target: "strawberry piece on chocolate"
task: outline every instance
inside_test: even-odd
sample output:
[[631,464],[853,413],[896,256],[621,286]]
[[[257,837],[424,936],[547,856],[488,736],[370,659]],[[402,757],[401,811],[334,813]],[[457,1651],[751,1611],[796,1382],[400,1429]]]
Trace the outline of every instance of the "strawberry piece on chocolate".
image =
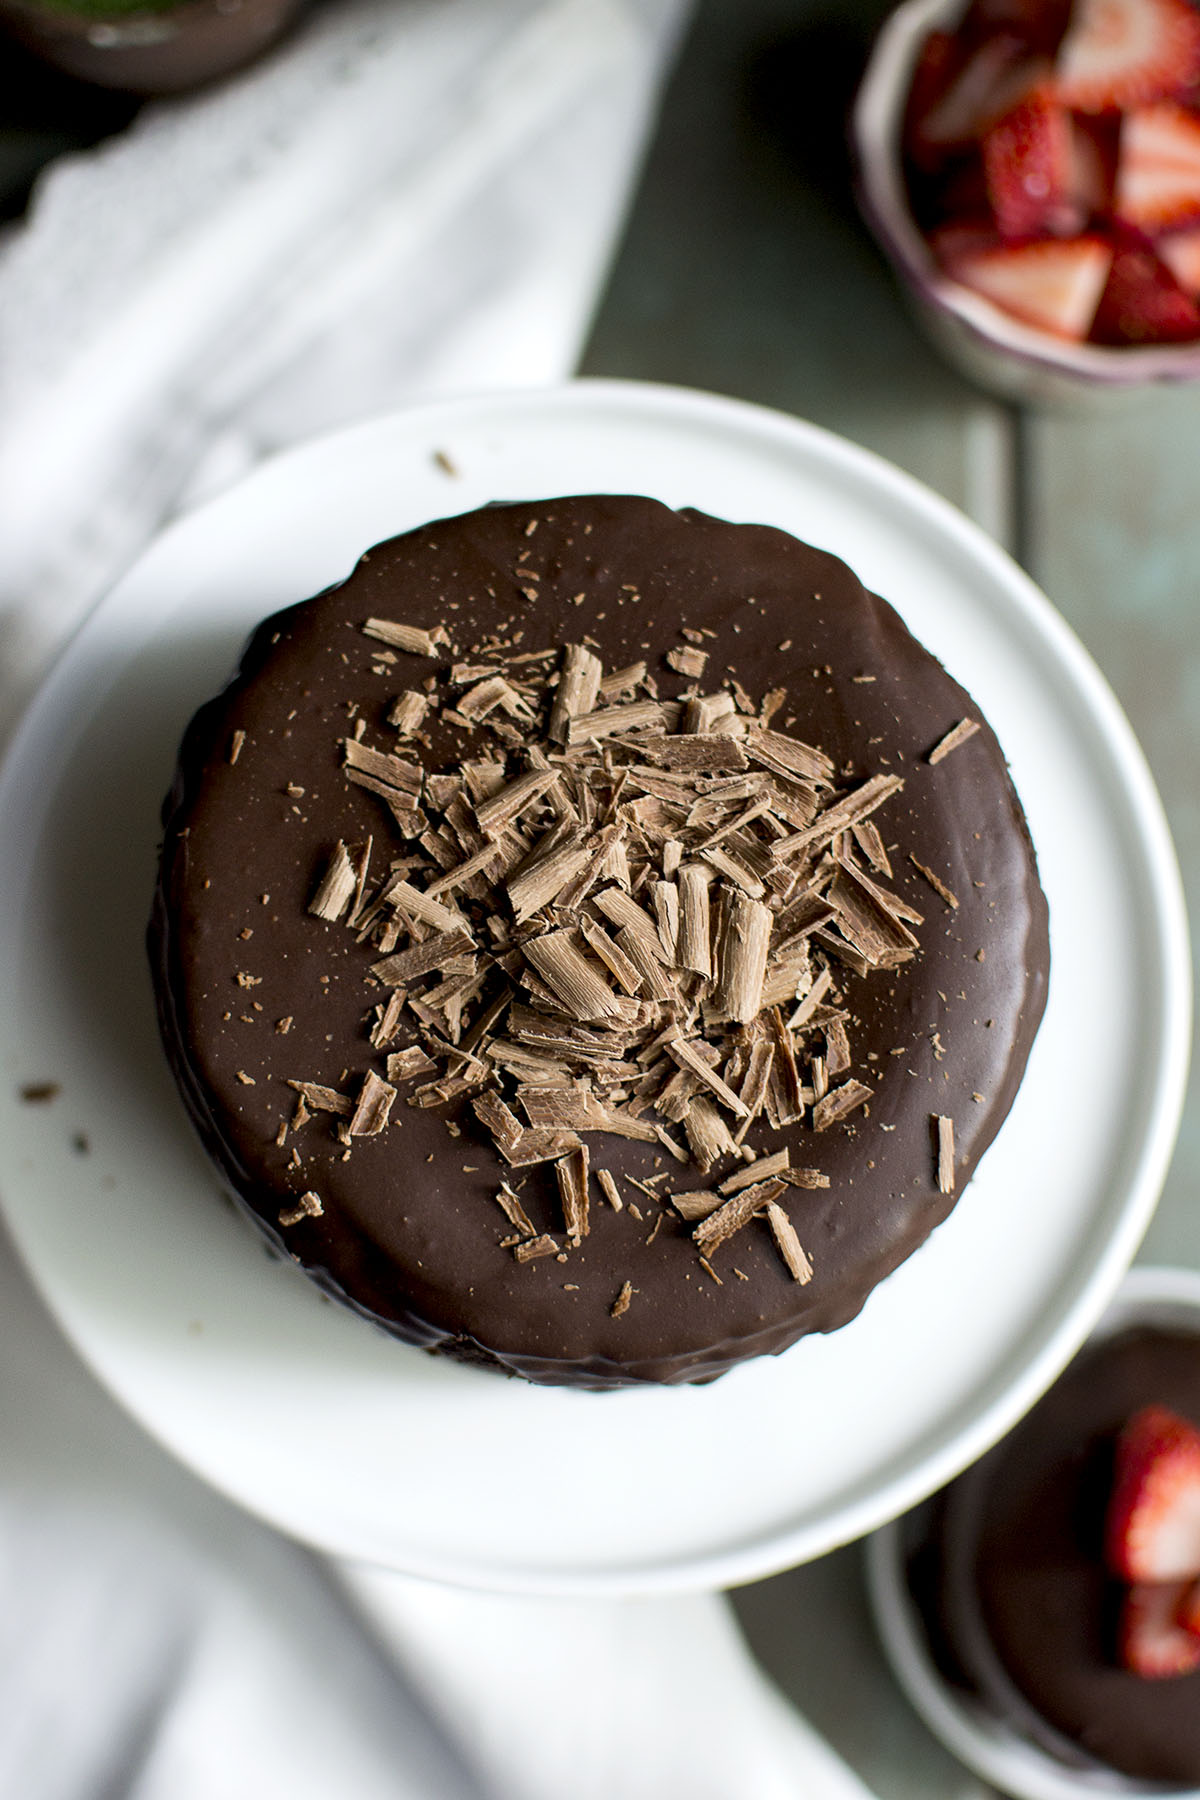
[[1178,1622],[1184,1630],[1200,1641],[1200,1579],[1186,1585],[1177,1613]]
[[1059,103],[1075,110],[1092,113],[1140,107],[1177,94],[1200,78],[1200,16],[1186,0],[1077,0],[1070,26],[1060,46],[1054,69]]
[[1200,1636],[1194,1635],[1179,1622],[1179,1611],[1186,1584],[1141,1583],[1131,1586],[1125,1594],[1118,1626],[1118,1653],[1123,1667],[1138,1675],[1150,1679],[1162,1679],[1186,1674],[1200,1667]]
[[[1130,1417],[1117,1441],[1112,1489],[1105,1524],[1105,1561],[1113,1573],[1135,1584],[1188,1582],[1200,1576],[1200,1433],[1191,1423],[1162,1405],[1149,1405]],[[1182,1594],[1175,1595],[1176,1611]]]
[[982,154],[988,195],[1000,235],[1006,238],[1031,238],[1046,231],[1077,232],[1085,221],[1069,198],[1074,172],[1072,123],[1069,114],[1042,90],[1035,90],[1002,118],[982,139]]
[[1113,346],[1193,341],[1200,336],[1200,309],[1179,284],[1168,267],[1148,248],[1135,244],[1118,248],[1089,333],[1093,342]]
[[1130,112],[1123,123],[1114,195],[1114,209],[1119,218],[1151,234],[1200,217],[1200,117],[1181,106],[1165,102]]
[[1088,333],[1114,257],[1111,245],[1099,236],[1091,235],[1065,239],[1049,239],[1026,244],[1007,244],[961,253],[949,266],[953,276],[1023,322],[1067,340],[1082,341]]

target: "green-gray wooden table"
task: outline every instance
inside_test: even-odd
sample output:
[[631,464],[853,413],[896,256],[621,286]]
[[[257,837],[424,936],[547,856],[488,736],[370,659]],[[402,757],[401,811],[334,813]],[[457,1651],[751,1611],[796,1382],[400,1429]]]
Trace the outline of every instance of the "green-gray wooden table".
[[[1027,411],[997,403],[956,376],[924,341],[854,209],[844,146],[844,111],[886,0],[702,0],[668,93],[631,220],[594,328],[583,372],[669,381],[732,394],[800,415],[881,453],[948,497],[1003,543],[1027,568],[1082,639],[1112,684],[1148,754],[1176,839],[1190,906],[1200,882],[1200,390],[1155,393],[1105,417]],[[896,1690],[875,1643],[866,1607],[859,1548],[852,1547],[740,1592],[735,1601],[748,1639],[771,1674],[884,1800],[966,1800],[985,1791],[925,1731]],[[1200,1093],[1193,1078],[1177,1156],[1141,1257],[1200,1268],[1200,1210],[1191,1199],[1200,1153]]]

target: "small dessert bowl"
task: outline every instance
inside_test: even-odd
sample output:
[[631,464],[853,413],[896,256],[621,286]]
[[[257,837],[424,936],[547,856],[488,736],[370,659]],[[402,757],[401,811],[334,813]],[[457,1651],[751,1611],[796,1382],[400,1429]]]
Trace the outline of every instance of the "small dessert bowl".
[[1062,405],[1104,406],[1162,385],[1200,380],[1200,341],[1112,346],[1070,340],[1030,326],[955,279],[938,262],[914,219],[905,176],[903,138],[906,109],[923,46],[934,31],[953,31],[964,13],[964,0],[906,0],[887,19],[876,40],[856,97],[850,124],[859,202],[863,215],[893,267],[916,316],[943,354],[970,379],[1009,400]]
[[[990,1643],[972,1592],[948,1628],[940,1603],[939,1576],[963,1552],[955,1540],[964,1515],[975,1518],[981,1495],[974,1477],[989,1467],[987,1458],[949,1487],[873,1535],[866,1545],[868,1587],[877,1630],[893,1672],[911,1704],[937,1738],[976,1774],[1018,1800],[1083,1800],[1087,1796],[1144,1800],[1200,1800],[1200,1787],[1125,1774],[1099,1760],[1047,1721],[1011,1680]],[[1130,1271],[1080,1356],[1129,1331],[1160,1332],[1173,1339],[1194,1336],[1200,1366],[1200,1272],[1148,1267]],[[1144,1678],[1147,1690],[1160,1690],[1171,1683]]]

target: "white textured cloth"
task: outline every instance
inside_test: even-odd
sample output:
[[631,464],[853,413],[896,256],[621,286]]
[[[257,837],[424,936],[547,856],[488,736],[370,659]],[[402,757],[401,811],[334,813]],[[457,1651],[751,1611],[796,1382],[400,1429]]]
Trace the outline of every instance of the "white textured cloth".
[[[146,109],[127,135],[56,168],[0,256],[0,731],[83,613],[169,514],[278,445],[421,394],[553,380],[571,371],[612,246],[683,0],[333,0],[270,62],[202,96]],[[35,1800],[599,1800],[865,1800],[864,1790],[757,1673],[722,1598],[562,1603],[445,1592],[376,1570],[331,1567],[228,1505],[160,1452],[116,1408],[57,1336],[0,1236],[0,1795]]]
[[329,0],[267,64],[187,101],[147,108],[127,133],[87,156],[62,159],[38,191],[31,223],[0,250],[0,637],[9,714],[67,632],[171,512],[272,450],[318,431],[433,393],[543,383],[571,372],[606,268],[683,0]]

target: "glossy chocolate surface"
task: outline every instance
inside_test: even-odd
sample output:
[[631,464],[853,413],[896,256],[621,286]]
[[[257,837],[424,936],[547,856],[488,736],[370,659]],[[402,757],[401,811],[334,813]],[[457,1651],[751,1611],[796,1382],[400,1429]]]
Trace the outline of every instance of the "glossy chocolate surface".
[[[803,1333],[839,1328],[946,1215],[1011,1106],[1044,1005],[1048,966],[1047,913],[1022,816],[998,744],[986,726],[934,767],[927,754],[959,719],[980,717],[969,697],[841,562],[769,527],[735,526],[638,498],[602,497],[499,506],[434,524],[373,548],[345,584],[267,621],[253,637],[236,680],[189,727],[170,801],[151,943],[165,1044],[199,1131],[230,1185],[316,1279],[407,1340],[496,1364],[536,1379],[594,1386],[710,1378],[744,1357],[784,1349]],[[659,1209],[647,1199],[641,1222],[593,1198],[591,1233],[568,1258],[518,1265],[500,1243],[509,1228],[492,1198],[507,1170],[468,1112],[426,1112],[398,1103],[385,1133],[355,1142],[352,1157],[314,1125],[279,1149],[275,1132],[292,1108],[288,1077],[345,1086],[382,1062],[366,1040],[373,949],[305,911],[316,876],[336,840],[387,834],[387,809],[342,777],[340,743],[355,707],[380,744],[391,698],[433,671],[430,661],[403,655],[387,673],[371,672],[379,649],[359,629],[370,615],[448,628],[460,654],[492,631],[521,631],[521,650],[589,639],[610,669],[647,657],[666,699],[689,685],[661,661],[683,626],[712,630],[706,691],[734,675],[755,699],[781,683],[789,697],[776,723],[829,753],[847,774],[901,773],[907,783],[877,817],[886,842],[896,846],[894,888],[924,915],[919,956],[899,969],[845,981],[857,1075],[877,1086],[869,1110],[825,1131],[753,1129],[749,1142],[829,1174],[827,1191],[790,1191],[788,1210],[816,1272],[806,1287],[792,1281],[762,1223],[749,1225],[716,1255],[719,1286],[700,1268],[689,1228],[670,1213],[648,1246]],[[592,1163],[647,1178],[667,1161],[641,1142],[591,1135]],[[539,1230],[562,1227],[552,1170],[533,1168],[520,1197]],[[957,1193],[938,1192],[929,1121],[937,1112],[955,1120]],[[324,1216],[280,1229],[280,1208],[310,1187],[325,1196]],[[955,892],[957,909],[940,900],[907,858],[911,852]],[[446,728],[432,731],[427,765],[441,769],[454,748]],[[636,1292],[623,1317],[609,1311],[626,1279]],[[683,1168],[666,1190],[706,1185]],[[235,730],[246,733],[236,764],[227,755]]]

